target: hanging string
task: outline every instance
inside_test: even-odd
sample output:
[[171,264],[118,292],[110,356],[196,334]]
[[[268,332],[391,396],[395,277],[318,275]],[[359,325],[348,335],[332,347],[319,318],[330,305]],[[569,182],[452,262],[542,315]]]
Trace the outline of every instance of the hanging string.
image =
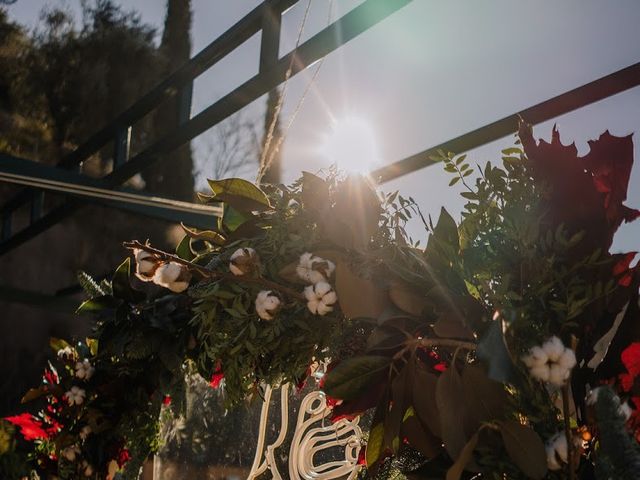
[[299,30],[294,48],[294,53],[291,57],[290,63],[285,74],[285,78],[282,84],[282,88],[279,95],[269,127],[261,155],[258,174],[256,179],[256,183],[260,183],[263,177],[270,166],[270,163],[274,157],[270,156],[270,162],[267,162],[267,157],[282,106],[285,98],[287,86],[293,70],[293,65],[297,58],[295,53],[299,46],[311,6],[311,0],[308,0]]

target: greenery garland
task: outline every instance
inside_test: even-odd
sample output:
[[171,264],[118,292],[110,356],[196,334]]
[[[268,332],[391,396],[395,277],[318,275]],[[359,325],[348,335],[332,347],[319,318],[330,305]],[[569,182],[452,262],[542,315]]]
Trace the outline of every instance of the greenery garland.
[[[158,449],[160,412],[179,412],[184,402],[185,377],[197,371],[214,388],[223,388],[229,407],[260,396],[265,385],[303,384],[318,360],[332,360],[321,384],[333,407],[335,418],[374,411],[366,452],[366,474],[385,476],[395,467],[417,478],[506,478],[560,479],[591,478],[595,470],[604,479],[623,468],[620,462],[636,461],[640,399],[640,316],[638,267],[631,267],[634,254],[609,254],[614,233],[623,221],[633,221],[640,213],[624,205],[632,162],[632,139],[602,135],[585,157],[578,157],[575,146],[563,146],[555,129],[551,143],[535,141],[528,126],[522,125],[516,145],[502,152],[502,166],[472,167],[465,157],[442,153],[438,159],[452,176],[450,184],[462,183],[467,202],[459,226],[443,208],[437,223],[423,217],[414,201],[395,192],[381,198],[363,177],[343,177],[333,169],[324,178],[305,172],[295,184],[259,187],[240,179],[209,181],[213,193],[202,200],[223,203],[223,214],[214,230],[200,231],[184,227],[186,235],[173,254],[139,242],[124,243],[133,255],[119,266],[111,281],[98,284],[82,273],[80,279],[89,297],[78,310],[97,316],[94,335],[82,342],[51,341],[57,360],[46,368],[42,385],[24,396],[36,409],[6,418],[0,424],[0,471],[6,479],[38,474],[45,478],[136,478],[143,460]],[[590,390],[605,382],[616,388],[620,407],[613,413],[598,399],[596,416],[587,400]],[[424,249],[405,234],[405,223],[414,215],[421,220],[430,236]]]

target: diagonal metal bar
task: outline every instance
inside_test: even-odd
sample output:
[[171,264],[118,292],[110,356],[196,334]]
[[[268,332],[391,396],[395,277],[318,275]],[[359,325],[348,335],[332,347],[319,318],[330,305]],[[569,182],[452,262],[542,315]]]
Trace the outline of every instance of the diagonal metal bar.
[[105,183],[100,179],[90,178],[78,173],[15,157],[5,154],[0,154],[0,180],[12,183],[36,186],[41,189],[85,199],[91,202],[159,219],[177,223],[181,221],[192,226],[204,229],[210,229],[214,227],[216,222],[215,218],[222,214],[221,208],[183,202],[157,197],[141,192],[123,188],[115,191],[105,189]]
[[640,85],[640,62],[562,94],[514,114],[442,143],[419,153],[377,169],[370,173],[371,178],[381,183],[389,181],[423,168],[436,162],[430,158],[440,150],[458,154],[475,148],[507,136],[517,131],[519,118],[531,124],[538,124]]
[[[294,5],[300,0],[268,0],[255,8],[223,34],[206,47],[176,71],[161,82],[141,98],[133,105],[115,118],[111,123],[91,136],[88,140],[61,160],[59,167],[70,168],[78,165],[110,142],[123,130],[124,126],[131,126],[150,112],[165,100],[175,95],[186,83],[191,81],[215,64],[247,40],[260,31],[266,8],[276,12],[282,12]],[[0,209],[2,213],[12,211],[27,203],[30,199],[30,189],[25,189],[4,204]]]
[[[207,108],[170,134],[136,155],[104,178],[108,188],[114,188],[159,159],[159,155],[171,151],[210,128],[268,92],[284,81],[288,68],[292,66],[291,76],[295,75],[313,63],[370,28],[411,2],[411,0],[367,0],[321,31],[301,45],[296,50],[284,56],[271,69],[260,72],[230,93]],[[75,202],[70,203],[54,210],[35,223],[0,244],[0,255],[7,252],[44,231],[79,208],[79,204]]]

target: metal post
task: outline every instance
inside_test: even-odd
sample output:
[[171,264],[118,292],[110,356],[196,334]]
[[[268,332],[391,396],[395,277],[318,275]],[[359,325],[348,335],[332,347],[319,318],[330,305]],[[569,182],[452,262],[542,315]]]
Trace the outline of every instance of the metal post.
[[177,122],[179,126],[184,124],[188,122],[191,118],[192,97],[193,93],[193,79],[184,84],[180,89],[178,95],[178,115]]
[[1,237],[2,241],[6,241],[11,237],[12,233],[12,211],[7,211],[9,212],[4,213],[2,217],[2,226]]
[[130,126],[117,129],[114,141],[114,153],[113,157],[114,163],[113,167],[114,169],[128,161],[130,152],[131,128]]
[[278,62],[279,58],[280,39],[281,27],[281,13],[273,8],[270,4],[265,2],[262,20],[261,46],[259,72],[262,73],[266,71]]

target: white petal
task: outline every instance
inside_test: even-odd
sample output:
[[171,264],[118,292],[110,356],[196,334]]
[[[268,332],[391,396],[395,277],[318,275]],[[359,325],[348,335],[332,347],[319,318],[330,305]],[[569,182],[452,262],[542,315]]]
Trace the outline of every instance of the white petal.
[[177,280],[181,273],[183,268],[181,265],[174,262],[169,262],[171,263],[166,263],[159,266],[156,271],[153,278],[154,283],[162,286],[166,286]]
[[321,282],[325,282],[326,279],[322,273],[316,270],[310,270],[308,274],[308,279],[312,284],[316,284]]
[[325,302],[321,301],[318,304],[317,309],[317,313],[320,315],[325,315],[333,310],[333,307],[324,303]]
[[311,253],[307,252],[301,255],[299,261],[299,266],[300,266],[307,269],[311,269],[312,265],[312,260],[313,256]]
[[313,299],[312,299],[307,302],[307,306],[311,313],[316,314],[317,314],[319,305],[321,303],[315,298]]
[[323,296],[321,301],[327,305],[331,305],[335,304],[337,300],[337,296],[336,292],[332,290]]
[[562,354],[564,353],[565,347],[561,340],[557,336],[553,336],[545,342],[542,347],[551,362],[557,362]]
[[279,307],[280,303],[280,299],[277,297],[272,295],[267,297],[264,302],[264,307],[268,310],[273,310]]
[[567,369],[557,364],[553,364],[550,366],[549,383],[554,385],[560,387],[564,385],[570,374],[570,370]]
[[332,288],[330,284],[326,282],[322,281],[323,282],[316,283],[314,289],[317,296],[320,299],[326,294],[332,290]]
[[560,357],[558,361],[558,364],[569,370],[573,368],[577,364],[576,359],[574,351],[571,349],[567,348]]
[[545,364],[546,365],[537,366],[533,367],[530,371],[531,376],[534,378],[545,382],[549,380],[550,371],[549,366]]
[[535,346],[530,349],[530,354],[532,357],[533,362],[533,366],[542,366],[548,362],[548,356],[545,350],[539,346]]
[[189,282],[173,282],[166,285],[166,288],[176,293],[180,293],[185,291],[189,286]]
[[239,276],[240,275],[244,275],[244,272],[238,267],[232,263],[229,263],[229,269],[233,275]]
[[310,285],[304,288],[304,295],[307,300],[310,301],[317,301],[318,299],[314,290],[314,285]]

